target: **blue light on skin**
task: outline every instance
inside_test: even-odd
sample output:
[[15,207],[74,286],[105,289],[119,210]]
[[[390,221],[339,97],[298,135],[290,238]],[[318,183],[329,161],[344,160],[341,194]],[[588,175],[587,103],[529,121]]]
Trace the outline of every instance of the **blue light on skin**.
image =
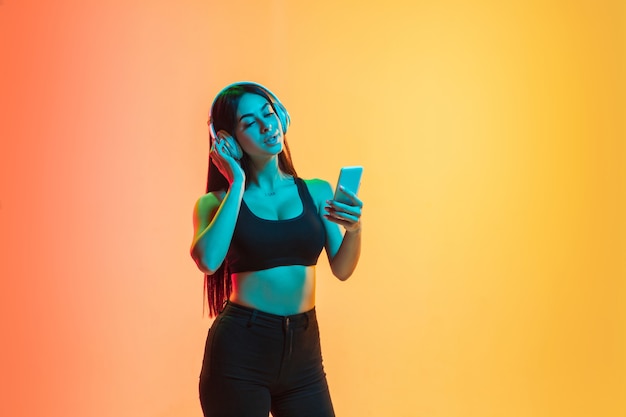
[[271,105],[264,97],[254,94],[249,93],[243,95],[240,100],[237,111],[237,118],[238,122],[234,132],[238,142],[244,151],[253,159],[257,157],[265,157],[277,155],[282,151],[284,142],[282,129],[280,122]]

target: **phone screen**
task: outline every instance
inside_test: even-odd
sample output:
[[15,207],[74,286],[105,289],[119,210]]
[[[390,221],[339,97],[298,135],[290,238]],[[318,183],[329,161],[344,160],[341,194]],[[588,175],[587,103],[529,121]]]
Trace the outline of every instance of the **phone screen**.
[[360,185],[363,170],[363,166],[350,166],[346,167],[342,167],[340,172],[339,177],[335,191],[334,200],[345,203],[350,203],[350,201],[344,194],[339,191],[339,186],[342,186],[346,189],[356,194],[358,192]]

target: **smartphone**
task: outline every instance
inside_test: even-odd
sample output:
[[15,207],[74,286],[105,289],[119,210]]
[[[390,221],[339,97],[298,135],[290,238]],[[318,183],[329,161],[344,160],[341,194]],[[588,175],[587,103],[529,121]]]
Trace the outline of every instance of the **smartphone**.
[[363,166],[347,166],[341,168],[338,181],[337,186],[335,190],[334,199],[339,202],[348,204],[352,202],[343,194],[343,193],[339,191],[339,186],[342,186],[346,189],[356,194],[358,193],[359,188],[361,180],[363,170]]

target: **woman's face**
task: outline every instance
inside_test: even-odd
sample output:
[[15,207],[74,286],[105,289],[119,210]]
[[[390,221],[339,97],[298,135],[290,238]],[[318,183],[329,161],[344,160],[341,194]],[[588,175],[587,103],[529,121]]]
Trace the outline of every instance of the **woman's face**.
[[258,156],[267,157],[279,154],[283,149],[283,134],[279,119],[267,99],[259,95],[250,93],[245,93],[240,99],[236,114],[235,137],[244,151],[246,153],[252,157]]

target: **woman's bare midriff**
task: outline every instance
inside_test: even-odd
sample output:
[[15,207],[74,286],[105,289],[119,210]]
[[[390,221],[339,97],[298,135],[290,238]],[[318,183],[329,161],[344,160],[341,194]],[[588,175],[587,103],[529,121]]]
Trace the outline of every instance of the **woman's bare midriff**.
[[288,265],[272,268],[265,270],[246,272],[232,273],[232,292],[229,299],[234,303],[277,315],[290,315],[304,312],[312,309],[315,305],[315,266]]

